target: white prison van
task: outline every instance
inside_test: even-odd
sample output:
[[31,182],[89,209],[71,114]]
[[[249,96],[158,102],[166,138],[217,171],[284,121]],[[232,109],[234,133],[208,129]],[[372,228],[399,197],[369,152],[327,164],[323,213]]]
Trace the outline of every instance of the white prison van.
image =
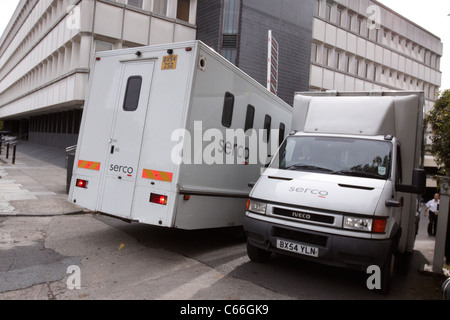
[[[247,181],[256,181],[267,158],[271,156],[271,140],[278,146],[290,130],[292,114],[291,107],[206,45],[199,41],[185,42],[95,53],[78,142],[68,200],[87,209],[146,224],[185,229],[200,229],[243,225],[245,204],[250,192]],[[254,161],[257,152],[264,161]],[[251,149],[258,140],[258,150]]]
[[248,239],[248,254],[251,260],[261,262],[268,260],[273,252],[291,255],[321,263],[365,271],[371,266],[380,267],[380,280],[376,289],[385,294],[389,291],[395,257],[412,252],[417,232],[419,195],[424,192],[426,177],[423,167],[424,158],[423,115],[424,96],[422,91],[387,92],[335,92],[299,93],[295,95],[292,131],[252,190],[244,224]]

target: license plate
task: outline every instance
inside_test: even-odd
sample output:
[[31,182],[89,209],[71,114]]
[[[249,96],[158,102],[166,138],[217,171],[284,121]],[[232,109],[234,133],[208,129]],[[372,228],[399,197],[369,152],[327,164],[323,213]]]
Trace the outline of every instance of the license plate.
[[283,250],[300,254],[308,256],[317,257],[319,256],[319,250],[318,248],[305,245],[297,243],[277,239],[277,248]]
[[164,56],[162,62],[162,70],[171,70],[176,69],[177,65],[177,63],[178,55],[167,55],[169,56]]

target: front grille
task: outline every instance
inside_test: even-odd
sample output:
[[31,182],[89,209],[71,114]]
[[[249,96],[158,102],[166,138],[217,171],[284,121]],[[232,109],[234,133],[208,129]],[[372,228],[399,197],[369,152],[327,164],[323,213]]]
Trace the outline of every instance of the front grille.
[[276,238],[282,238],[287,240],[291,240],[303,243],[308,244],[325,247],[326,246],[328,237],[324,236],[307,233],[299,231],[295,231],[278,227],[273,227],[272,232],[272,236]]
[[330,216],[315,214],[308,213],[300,211],[284,209],[275,207],[274,209],[273,207],[273,214],[301,220],[331,224],[335,223],[334,222],[334,217]]

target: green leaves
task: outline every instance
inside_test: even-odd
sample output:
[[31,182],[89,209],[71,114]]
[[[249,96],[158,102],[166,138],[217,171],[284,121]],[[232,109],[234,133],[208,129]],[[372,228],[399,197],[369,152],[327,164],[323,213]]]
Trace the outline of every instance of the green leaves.
[[426,118],[426,123],[430,126],[432,134],[431,139],[432,142],[431,151],[434,155],[436,161],[440,167],[440,173],[449,176],[450,174],[450,88],[441,93],[440,97],[436,100],[434,108]]

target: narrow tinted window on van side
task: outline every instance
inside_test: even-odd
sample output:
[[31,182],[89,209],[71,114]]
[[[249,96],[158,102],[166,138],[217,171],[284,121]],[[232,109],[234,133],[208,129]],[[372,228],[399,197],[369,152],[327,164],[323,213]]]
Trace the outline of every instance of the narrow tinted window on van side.
[[279,132],[279,145],[281,145],[284,140],[285,136],[285,125],[284,123],[280,123]]
[[223,110],[222,119],[222,125],[228,128],[230,128],[232,124],[232,120],[234,107],[234,95],[228,92],[225,93],[225,94]]
[[245,125],[244,132],[247,132],[247,130],[252,129],[253,129],[255,110],[255,109],[252,105],[248,105],[247,110],[245,122]]
[[138,108],[140,95],[141,91],[142,81],[142,77],[140,76],[133,76],[128,79],[127,84],[124,101],[123,108],[124,111],[134,111]]
[[264,137],[263,141],[265,142],[269,142],[270,138],[271,122],[271,116],[267,115],[265,116],[264,125]]

